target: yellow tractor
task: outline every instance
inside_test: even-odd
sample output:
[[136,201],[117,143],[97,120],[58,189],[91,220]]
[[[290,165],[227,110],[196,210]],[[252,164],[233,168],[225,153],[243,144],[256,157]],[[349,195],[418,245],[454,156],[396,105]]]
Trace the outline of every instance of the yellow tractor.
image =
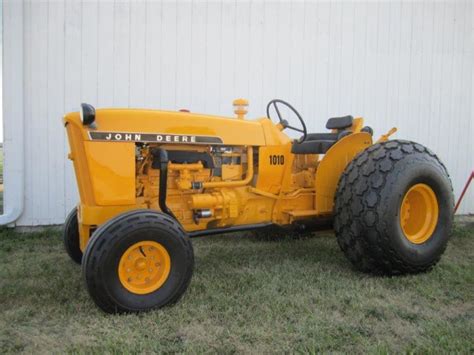
[[[426,271],[436,264],[446,247],[452,225],[454,200],[448,172],[435,154],[420,144],[402,140],[389,140],[394,128],[374,142],[372,129],[364,124],[363,119],[349,116],[331,118],[326,122],[327,133],[308,133],[302,116],[287,102],[277,99],[268,102],[266,117],[250,120],[246,119],[248,101],[238,98],[234,103],[236,117],[224,117],[191,113],[187,110],[171,111],[132,109],[96,109],[88,104],[81,104],[81,111],[66,114],[64,120],[81,200],[67,218],[64,229],[65,249],[75,262],[80,263],[89,294],[100,308],[109,313],[146,311],[176,302],[188,287],[193,271],[194,259],[191,237],[239,231],[267,231],[272,229],[308,231],[328,222],[333,225],[339,246],[356,269],[366,272],[391,275]],[[294,130],[300,138],[292,139],[286,132]],[[293,118],[297,123],[290,124],[285,118]]]

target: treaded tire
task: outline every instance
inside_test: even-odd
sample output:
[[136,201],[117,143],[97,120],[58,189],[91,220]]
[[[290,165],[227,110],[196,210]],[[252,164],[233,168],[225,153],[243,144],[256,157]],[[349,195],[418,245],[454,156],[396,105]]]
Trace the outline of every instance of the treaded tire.
[[[454,200],[451,183],[446,169],[435,154],[422,145],[410,141],[394,140],[373,145],[357,155],[347,167],[340,179],[335,198],[335,215],[334,228],[339,246],[355,267],[361,271],[388,275],[423,272],[433,267],[439,260],[445,249],[450,236],[453,219]],[[411,243],[405,236],[401,227],[399,213],[403,198],[410,187],[419,183],[427,184],[435,193],[439,208],[438,220],[432,236],[422,244]]]
[[69,214],[66,218],[63,228],[63,241],[65,249],[70,258],[77,264],[81,264],[83,254],[80,248],[80,244],[78,224],[77,213],[77,208],[74,208]]
[[[136,210],[116,216],[97,229],[89,242],[85,252],[82,267],[83,275],[89,294],[97,305],[104,311],[108,313],[139,312],[159,308],[177,302],[189,286],[193,271],[194,263],[193,247],[188,236],[176,220],[165,214],[150,210]],[[171,259],[171,269],[168,277],[162,286],[155,291],[147,294],[136,294],[127,290],[120,281],[118,274],[118,267],[121,256],[132,245],[143,240],[151,240],[159,243],[167,250]]]

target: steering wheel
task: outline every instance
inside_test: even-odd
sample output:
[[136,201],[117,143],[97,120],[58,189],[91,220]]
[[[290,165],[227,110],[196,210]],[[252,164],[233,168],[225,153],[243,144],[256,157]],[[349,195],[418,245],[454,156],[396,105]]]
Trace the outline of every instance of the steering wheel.
[[[267,117],[271,119],[270,112],[270,108],[272,104],[278,116],[280,124],[286,129],[287,128],[299,132],[304,135],[298,139],[298,143],[302,143],[306,139],[307,133],[307,129],[304,121],[301,116],[296,109],[287,102],[280,99],[273,99],[267,104],[266,111]],[[280,111],[278,107],[279,104],[288,107],[298,118],[302,125],[302,129],[289,125],[287,121],[282,118]]]

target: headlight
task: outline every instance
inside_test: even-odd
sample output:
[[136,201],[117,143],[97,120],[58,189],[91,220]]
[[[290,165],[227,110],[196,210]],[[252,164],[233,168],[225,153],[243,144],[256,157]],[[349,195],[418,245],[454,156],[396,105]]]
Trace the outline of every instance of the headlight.
[[86,103],[82,103],[81,106],[80,113],[80,117],[83,124],[87,126],[92,124],[95,120],[95,108],[91,105]]

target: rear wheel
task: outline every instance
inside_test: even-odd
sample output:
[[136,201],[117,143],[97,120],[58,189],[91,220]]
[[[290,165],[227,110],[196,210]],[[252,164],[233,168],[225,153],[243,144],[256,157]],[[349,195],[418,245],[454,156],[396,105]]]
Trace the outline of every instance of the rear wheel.
[[372,146],[357,156],[347,167],[341,179],[336,193],[334,226],[338,242],[342,250],[355,267],[363,271],[388,274],[415,273],[427,270],[437,263],[445,249],[449,238],[453,219],[454,200],[451,185],[447,171],[436,155],[422,145],[406,141],[389,141]]
[[98,306],[108,313],[145,311],[174,303],[184,294],[190,282],[194,264],[193,249],[189,238],[176,220],[164,214],[148,210],[138,210],[119,215],[103,225],[95,232],[86,249],[83,264],[83,273],[89,293]]
[[67,217],[63,227],[63,241],[65,249],[67,253],[74,262],[81,265],[83,254],[80,248],[80,241],[78,223],[77,208],[74,208]]

